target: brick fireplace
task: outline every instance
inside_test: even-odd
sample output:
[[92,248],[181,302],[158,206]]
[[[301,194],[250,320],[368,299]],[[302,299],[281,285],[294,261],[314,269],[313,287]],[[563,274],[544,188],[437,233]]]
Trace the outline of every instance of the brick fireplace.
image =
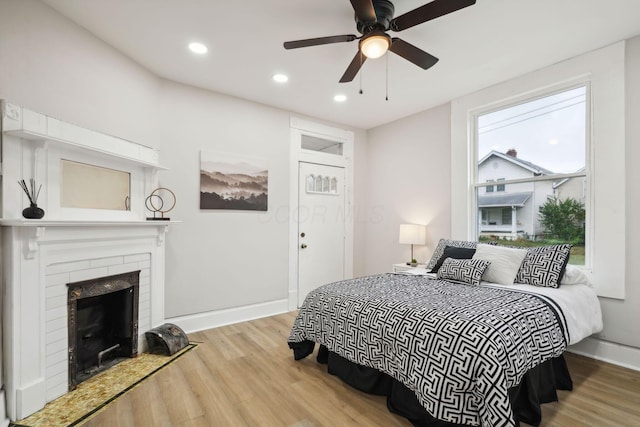
[[140,270],[139,281],[139,298],[137,314],[137,353],[145,350],[144,332],[164,322],[164,238],[167,225],[154,223],[137,223],[69,224],[40,222],[37,226],[22,223],[11,227],[5,220],[3,235],[5,290],[3,305],[3,322],[5,375],[4,380],[8,415],[11,420],[21,419],[39,410],[48,402],[68,392],[69,384],[68,284]]
[[[139,271],[135,308],[131,306],[131,315],[119,324],[92,325],[81,332],[85,344],[104,349],[90,350],[83,358],[101,360],[96,366],[83,364],[80,369],[91,372],[120,348],[128,348],[130,355],[145,351],[144,332],[164,323],[165,238],[169,225],[168,221],[146,221],[145,199],[158,186],[159,154],[155,149],[126,140],[87,129],[14,105],[3,100],[0,104],[2,132],[2,169],[0,215],[2,238],[2,291],[0,295],[2,310],[2,340],[0,356],[0,425],[21,419],[43,408],[46,403],[66,393],[74,384],[69,358],[69,341],[74,332],[69,330],[69,319],[79,312],[69,310],[68,302],[70,285]],[[68,161],[127,175],[129,190],[122,208],[95,206],[105,192],[97,191],[84,196],[83,204],[63,203],[64,183],[75,183],[74,178],[64,178],[63,170]],[[21,212],[30,202],[15,182],[32,179],[43,187],[37,204],[45,210],[43,219],[25,219]],[[91,317],[105,316],[109,303],[122,303],[127,311],[134,301],[115,295],[114,301],[97,304]],[[94,339],[104,328],[120,328],[113,337]],[[130,323],[136,327],[125,332],[122,325]]]

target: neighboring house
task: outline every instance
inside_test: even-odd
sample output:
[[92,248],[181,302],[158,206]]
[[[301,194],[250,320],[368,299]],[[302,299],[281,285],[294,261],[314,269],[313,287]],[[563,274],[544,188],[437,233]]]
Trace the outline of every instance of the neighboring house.
[[573,198],[584,203],[585,193],[585,178],[569,178],[556,181],[552,180],[511,184],[505,185],[500,181],[531,178],[537,176],[552,175],[553,172],[533,163],[517,158],[517,150],[511,149],[504,153],[493,151],[489,153],[478,162],[478,181],[488,183],[485,187],[478,188],[478,213],[479,235],[503,237],[513,239],[521,237],[535,240],[543,236],[544,230],[540,222],[539,209],[548,199],[556,197],[560,199]]
[[[555,182],[554,183],[553,188],[554,192],[554,196],[561,200],[572,198],[581,202],[584,203],[586,198],[586,180],[583,178],[568,178]],[[585,168],[582,168],[575,172],[583,172]]]

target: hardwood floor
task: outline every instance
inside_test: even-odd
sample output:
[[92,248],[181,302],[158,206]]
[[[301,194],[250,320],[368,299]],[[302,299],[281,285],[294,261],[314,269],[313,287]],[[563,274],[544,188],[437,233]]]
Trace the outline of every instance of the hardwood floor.
[[[121,397],[83,425],[88,426],[277,426],[305,427],[318,426],[412,426],[409,422],[388,412],[385,398],[362,393],[346,385],[336,377],[326,373],[326,366],[316,363],[315,356],[296,362],[286,344],[295,313],[294,312],[191,334],[189,338],[202,344]],[[560,401],[543,405],[543,426],[640,426],[640,373],[583,357],[567,353],[567,360],[574,382],[574,391],[560,393]]]

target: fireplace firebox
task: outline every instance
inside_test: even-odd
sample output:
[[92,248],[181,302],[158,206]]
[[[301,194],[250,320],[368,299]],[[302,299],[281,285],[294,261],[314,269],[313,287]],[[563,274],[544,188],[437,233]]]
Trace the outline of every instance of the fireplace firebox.
[[138,323],[139,281],[140,270],[136,271],[68,284],[69,378],[69,390],[75,389],[78,384],[125,359],[137,356],[138,342]]

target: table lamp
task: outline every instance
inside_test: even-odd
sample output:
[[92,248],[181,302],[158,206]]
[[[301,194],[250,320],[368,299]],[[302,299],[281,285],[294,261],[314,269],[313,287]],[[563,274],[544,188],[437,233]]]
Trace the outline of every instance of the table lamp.
[[426,228],[424,225],[414,224],[401,224],[399,234],[399,244],[411,244],[411,262],[406,264],[412,264],[414,259],[413,248],[414,244],[420,245],[424,245],[426,242]]

